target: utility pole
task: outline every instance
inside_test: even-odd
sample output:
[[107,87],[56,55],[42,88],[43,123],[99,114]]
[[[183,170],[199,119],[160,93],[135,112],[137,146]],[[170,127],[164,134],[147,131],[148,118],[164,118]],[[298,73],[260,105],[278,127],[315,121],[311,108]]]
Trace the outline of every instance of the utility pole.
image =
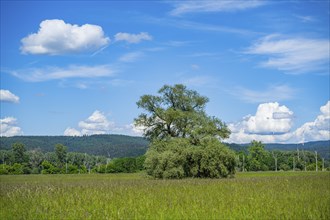
[[298,162],[300,159],[299,152],[299,148],[297,148],[297,152]]
[[293,155],[293,171],[295,171],[295,157]]
[[322,171],[326,170],[324,168],[324,158],[322,158]]
[[304,171],[308,170],[306,168],[306,162],[307,164],[306,159],[306,157],[304,151],[303,149],[302,151],[304,163]]
[[317,157],[317,151],[315,151],[315,155],[316,167],[316,171],[318,171]]
[[244,173],[244,169],[245,157],[243,153],[243,155],[243,171]]
[[272,155],[275,161],[275,170],[277,173],[277,154],[276,156],[272,150]]

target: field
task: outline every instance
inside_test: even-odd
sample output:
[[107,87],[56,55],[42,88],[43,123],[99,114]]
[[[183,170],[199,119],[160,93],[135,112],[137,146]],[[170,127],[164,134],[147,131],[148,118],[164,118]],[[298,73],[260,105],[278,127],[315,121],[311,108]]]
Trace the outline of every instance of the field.
[[172,180],[157,180],[151,179],[141,174],[123,174],[103,175],[99,174],[71,175],[34,175],[0,176],[1,181],[0,204],[1,210],[0,219],[300,219],[330,219],[330,172],[261,172],[259,173],[238,173],[234,179],[194,179]]

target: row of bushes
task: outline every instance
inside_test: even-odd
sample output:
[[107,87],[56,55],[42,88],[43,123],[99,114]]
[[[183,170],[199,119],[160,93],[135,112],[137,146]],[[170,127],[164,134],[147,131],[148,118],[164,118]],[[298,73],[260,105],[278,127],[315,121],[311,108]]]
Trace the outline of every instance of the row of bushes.
[[139,171],[143,169],[143,164],[146,156],[141,156],[134,158],[117,158],[112,160],[108,163],[104,164],[98,164],[92,167],[88,167],[84,165],[79,166],[74,164],[66,164],[62,166],[59,166],[46,160],[43,161],[40,166],[36,167],[32,167],[27,163],[15,163],[12,165],[4,164],[0,164],[0,174],[4,175],[8,174],[12,174],[16,175],[21,174],[68,174],[91,173],[131,173]]

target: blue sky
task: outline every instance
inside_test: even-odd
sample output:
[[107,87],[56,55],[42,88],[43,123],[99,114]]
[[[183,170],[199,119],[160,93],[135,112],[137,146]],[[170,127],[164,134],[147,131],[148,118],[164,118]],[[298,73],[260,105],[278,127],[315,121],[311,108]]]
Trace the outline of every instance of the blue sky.
[[76,1],[69,2],[61,1],[46,2],[38,1],[1,1],[1,136],[26,135],[75,135],[112,133],[134,135],[141,135],[141,128],[134,127],[133,120],[143,111],[136,106],[139,97],[145,94],[155,94],[162,85],[182,83],[210,99],[206,109],[207,113],[226,122],[232,132],[229,142],[246,143],[254,139],[266,142],[298,142],[330,139],[329,66],[329,1],[249,1],[227,0],[221,1]]

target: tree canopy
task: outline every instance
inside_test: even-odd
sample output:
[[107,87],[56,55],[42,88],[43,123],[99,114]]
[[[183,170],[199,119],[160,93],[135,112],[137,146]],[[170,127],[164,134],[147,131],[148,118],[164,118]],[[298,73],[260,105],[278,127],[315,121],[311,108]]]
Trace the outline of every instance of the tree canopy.
[[195,145],[199,144],[201,140],[206,137],[216,137],[220,139],[228,138],[230,133],[230,132],[225,123],[215,117],[208,116],[205,112],[206,103],[209,101],[207,97],[202,96],[195,91],[187,89],[185,85],[179,84],[173,86],[165,85],[158,92],[159,96],[151,95],[143,95],[137,103],[138,107],[144,109],[147,113],[140,114],[138,118],[135,119],[135,125],[139,126],[144,128],[144,134],[149,140],[164,139],[171,137],[185,138],[189,138],[190,142]]

